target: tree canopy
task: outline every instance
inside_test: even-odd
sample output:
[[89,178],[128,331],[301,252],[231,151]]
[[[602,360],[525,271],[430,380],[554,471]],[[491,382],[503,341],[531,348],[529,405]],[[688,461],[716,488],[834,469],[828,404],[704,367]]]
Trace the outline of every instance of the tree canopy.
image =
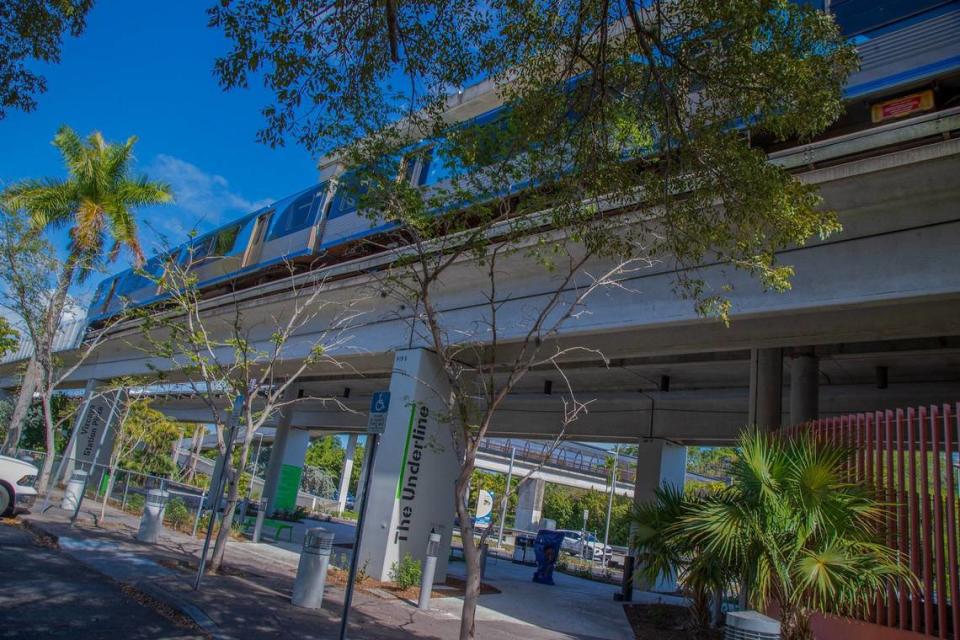
[[19,0],[0,4],[0,119],[5,117],[8,108],[30,111],[36,107],[36,95],[46,90],[46,80],[30,67],[32,62],[56,63],[60,60],[62,38],[66,32],[73,36],[79,36],[84,29],[86,16],[93,4],[93,0]]

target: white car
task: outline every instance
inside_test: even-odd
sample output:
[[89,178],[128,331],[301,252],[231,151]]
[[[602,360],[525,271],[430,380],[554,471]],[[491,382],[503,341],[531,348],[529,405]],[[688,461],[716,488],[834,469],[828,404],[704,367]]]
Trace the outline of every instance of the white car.
[[[599,558],[603,553],[604,545],[591,533],[586,533],[584,541],[584,536],[580,531],[566,530],[562,530],[564,537],[562,545],[562,550],[572,555],[589,559]],[[612,553],[612,547],[606,545],[606,557],[609,558]]]
[[36,500],[37,492],[33,485],[38,475],[38,468],[30,463],[6,456],[0,456],[0,516],[13,516],[19,508],[30,508]]

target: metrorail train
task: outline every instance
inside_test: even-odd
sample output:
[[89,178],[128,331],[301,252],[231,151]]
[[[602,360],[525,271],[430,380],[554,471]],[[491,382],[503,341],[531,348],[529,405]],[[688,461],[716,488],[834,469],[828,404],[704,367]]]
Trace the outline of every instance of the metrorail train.
[[[96,325],[128,308],[149,305],[163,300],[156,281],[173,262],[188,260],[199,289],[213,294],[227,286],[242,288],[280,277],[281,267],[313,268],[352,259],[360,245],[396,230],[397,222],[379,220],[375,222],[358,210],[356,199],[342,185],[350,183],[349,171],[247,215],[147,261],[142,270],[129,269],[103,280],[96,291],[88,311],[88,324]],[[849,77],[844,93],[848,112],[821,137],[835,137],[960,106],[960,0],[797,0],[824,8],[825,2],[846,36],[859,48],[861,68]],[[450,177],[442,157],[427,146],[407,156],[407,161],[400,164],[401,177],[411,184],[426,189],[435,188]],[[475,121],[493,121],[503,106],[478,116]],[[528,186],[518,182],[512,189],[517,192]]]

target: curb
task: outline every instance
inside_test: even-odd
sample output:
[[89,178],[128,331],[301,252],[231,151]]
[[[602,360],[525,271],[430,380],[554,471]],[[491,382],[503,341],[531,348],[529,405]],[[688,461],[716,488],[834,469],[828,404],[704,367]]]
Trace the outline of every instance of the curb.
[[121,586],[139,593],[146,599],[156,601],[188,619],[192,622],[204,633],[215,640],[226,640],[232,637],[220,633],[217,624],[198,607],[188,602],[176,594],[165,589],[152,582],[130,582],[118,579],[86,563],[69,553],[62,550],[59,544],[59,536],[47,530],[40,524],[28,519],[21,518],[22,525],[39,539],[45,545],[67,554],[73,559],[105,578]]

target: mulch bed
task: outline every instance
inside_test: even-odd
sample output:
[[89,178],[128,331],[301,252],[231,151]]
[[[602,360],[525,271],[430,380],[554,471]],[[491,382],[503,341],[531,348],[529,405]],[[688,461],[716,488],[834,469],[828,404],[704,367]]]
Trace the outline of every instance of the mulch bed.
[[697,635],[690,632],[687,628],[689,613],[686,607],[673,605],[659,604],[624,604],[624,611],[637,640],[702,640]]

